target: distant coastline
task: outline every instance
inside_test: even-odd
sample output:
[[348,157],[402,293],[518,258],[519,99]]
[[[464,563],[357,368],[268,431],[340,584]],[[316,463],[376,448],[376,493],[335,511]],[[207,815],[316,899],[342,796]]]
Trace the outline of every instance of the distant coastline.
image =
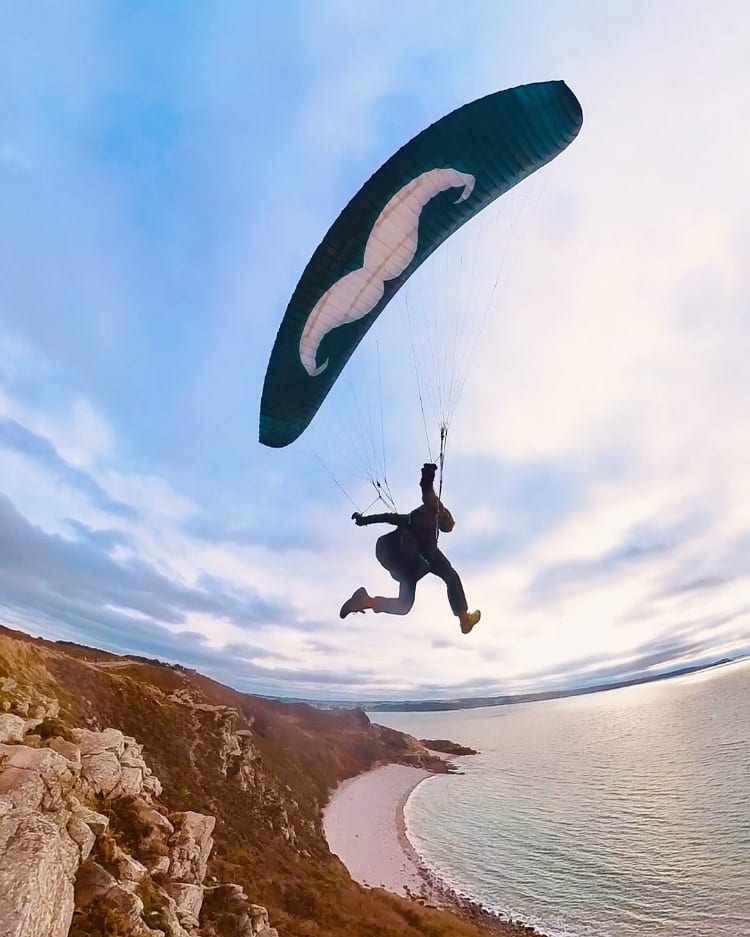
[[446,699],[406,700],[385,700],[369,701],[347,700],[325,701],[295,698],[294,702],[303,702],[323,709],[360,708],[368,712],[410,712],[447,711],[510,705],[580,696],[665,680],[697,673],[726,665],[750,660],[750,654],[734,658],[725,658],[710,663],[680,668],[664,673],[652,675],[642,675],[611,683],[603,683],[563,690],[554,690],[523,694],[509,694],[490,696]]
[[[722,666],[750,661],[750,652],[734,657],[727,657],[707,663],[679,668],[657,674],[643,674],[614,682],[594,684],[587,686],[522,694],[500,694],[489,696],[442,699],[402,700],[368,700],[346,699],[324,700],[302,697],[281,697],[258,693],[251,694],[260,699],[290,704],[299,703],[312,706],[319,709],[360,709],[370,712],[396,712],[447,711],[510,705],[580,696],[671,679],[713,669]],[[32,639],[83,658],[94,660],[105,666],[107,661],[111,662],[110,666],[125,667],[127,661],[164,667],[186,674],[199,674],[195,669],[179,664],[133,654],[122,655],[91,648],[74,642],[57,640],[46,641],[42,638]]]

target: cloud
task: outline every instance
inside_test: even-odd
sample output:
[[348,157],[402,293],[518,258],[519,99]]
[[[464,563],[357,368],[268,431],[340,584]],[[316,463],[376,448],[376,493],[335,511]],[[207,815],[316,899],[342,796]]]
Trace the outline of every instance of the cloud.
[[72,518],[66,518],[66,523],[73,533],[76,540],[83,542],[87,542],[96,549],[111,555],[116,547],[125,547],[133,550],[134,542],[133,538],[120,531],[114,530],[96,530]]
[[138,512],[130,505],[110,497],[88,473],[66,462],[47,439],[31,431],[9,417],[0,417],[0,444],[20,454],[37,462],[63,483],[82,494],[101,510],[120,517],[134,520],[138,518]]
[[545,605],[566,595],[616,577],[623,567],[632,564],[644,564],[650,562],[654,556],[667,553],[675,548],[673,544],[660,542],[646,543],[627,542],[594,559],[564,562],[543,568],[537,572],[529,585],[527,594],[529,603]]
[[690,579],[666,590],[664,596],[673,596],[688,593],[719,588],[727,583],[727,577],[711,576],[706,576],[695,579]]
[[283,514],[272,518],[266,515],[261,519],[255,519],[247,523],[229,520],[225,521],[217,517],[200,516],[191,520],[184,525],[184,531],[192,537],[212,544],[260,546],[279,552],[290,550],[313,550],[325,540],[324,533],[319,529],[313,529],[308,518],[299,516],[296,511],[291,517]]
[[132,559],[117,561],[110,556],[110,548],[123,542],[122,536],[106,531],[98,536],[86,528],[76,527],[85,536],[79,540],[68,540],[56,534],[49,534],[27,522],[6,497],[0,495],[0,569],[6,597],[15,595],[18,603],[22,598],[31,612],[37,597],[47,607],[58,597],[93,623],[99,610],[112,606],[129,610],[162,625],[186,626],[191,613],[206,614],[230,620],[242,629],[295,622],[293,610],[248,592],[230,588],[211,577],[204,577],[205,588],[190,588],[166,577],[144,560]]
[[114,531],[94,531],[79,524],[71,525],[79,537],[74,541],[51,535],[27,523],[6,497],[0,497],[0,591],[7,618],[27,628],[38,628],[61,639],[70,639],[120,652],[159,657],[202,669],[236,686],[283,694],[292,683],[313,692],[317,686],[323,693],[330,685],[350,692],[352,685],[377,682],[377,672],[368,668],[333,670],[327,667],[305,666],[284,651],[278,637],[251,642],[231,640],[212,646],[210,635],[190,628],[194,615],[228,620],[241,631],[250,631],[260,637],[266,629],[281,627],[303,632],[328,626],[298,618],[295,610],[206,576],[199,589],[189,588],[166,578],[145,562],[115,561],[109,554],[126,539]]

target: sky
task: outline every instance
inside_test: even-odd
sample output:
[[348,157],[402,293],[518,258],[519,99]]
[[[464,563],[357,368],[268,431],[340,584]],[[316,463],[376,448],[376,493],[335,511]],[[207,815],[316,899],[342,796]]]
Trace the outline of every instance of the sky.
[[[750,157],[750,7],[739,2],[478,2],[340,0],[145,4],[73,2],[6,5],[0,15],[0,621],[34,634],[177,662],[249,692],[320,699],[455,697],[569,688],[653,673],[750,652],[750,198],[745,180]],[[280,451],[257,444],[258,409],[266,364],[285,306],[310,255],[342,207],[376,168],[415,133],[461,104],[504,87],[563,78],[583,104],[584,128],[567,151],[496,204],[384,312],[302,440]],[[339,619],[339,605],[360,585],[384,595],[397,588],[372,553],[380,527],[355,528],[349,514],[370,505],[373,490],[352,469],[369,443],[387,455],[387,477],[401,512],[419,504],[419,466],[430,458],[410,356],[431,341],[433,311],[447,304],[446,323],[477,340],[449,436],[442,494],[458,525],[440,541],[483,619],[469,637],[462,635],[434,576],[420,582],[414,609],[406,618],[369,614]]]

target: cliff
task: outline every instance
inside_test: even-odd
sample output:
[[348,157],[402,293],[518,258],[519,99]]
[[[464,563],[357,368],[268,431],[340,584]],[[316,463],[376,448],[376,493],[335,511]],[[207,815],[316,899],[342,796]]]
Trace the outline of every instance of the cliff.
[[322,830],[322,808],[340,780],[383,762],[400,762],[445,771],[445,765],[414,738],[371,724],[364,711],[321,711],[300,703],[285,704],[238,693],[194,672],[153,662],[122,658],[74,645],[59,645],[0,628],[0,932],[6,937],[75,937],[104,934],[143,937],[353,937],[360,935],[464,935],[472,937],[490,933],[489,928],[387,893],[358,887],[328,848]]

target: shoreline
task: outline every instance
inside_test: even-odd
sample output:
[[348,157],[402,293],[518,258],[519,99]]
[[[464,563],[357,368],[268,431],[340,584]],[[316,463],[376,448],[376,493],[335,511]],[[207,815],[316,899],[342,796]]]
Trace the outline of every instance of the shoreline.
[[545,937],[534,927],[490,911],[479,902],[458,893],[429,868],[408,837],[404,810],[410,796],[422,782],[437,775],[425,769],[396,764],[378,766],[343,782],[334,791],[323,815],[324,834],[331,852],[337,855],[355,881],[367,888],[382,888],[426,906],[448,911],[498,937]]

